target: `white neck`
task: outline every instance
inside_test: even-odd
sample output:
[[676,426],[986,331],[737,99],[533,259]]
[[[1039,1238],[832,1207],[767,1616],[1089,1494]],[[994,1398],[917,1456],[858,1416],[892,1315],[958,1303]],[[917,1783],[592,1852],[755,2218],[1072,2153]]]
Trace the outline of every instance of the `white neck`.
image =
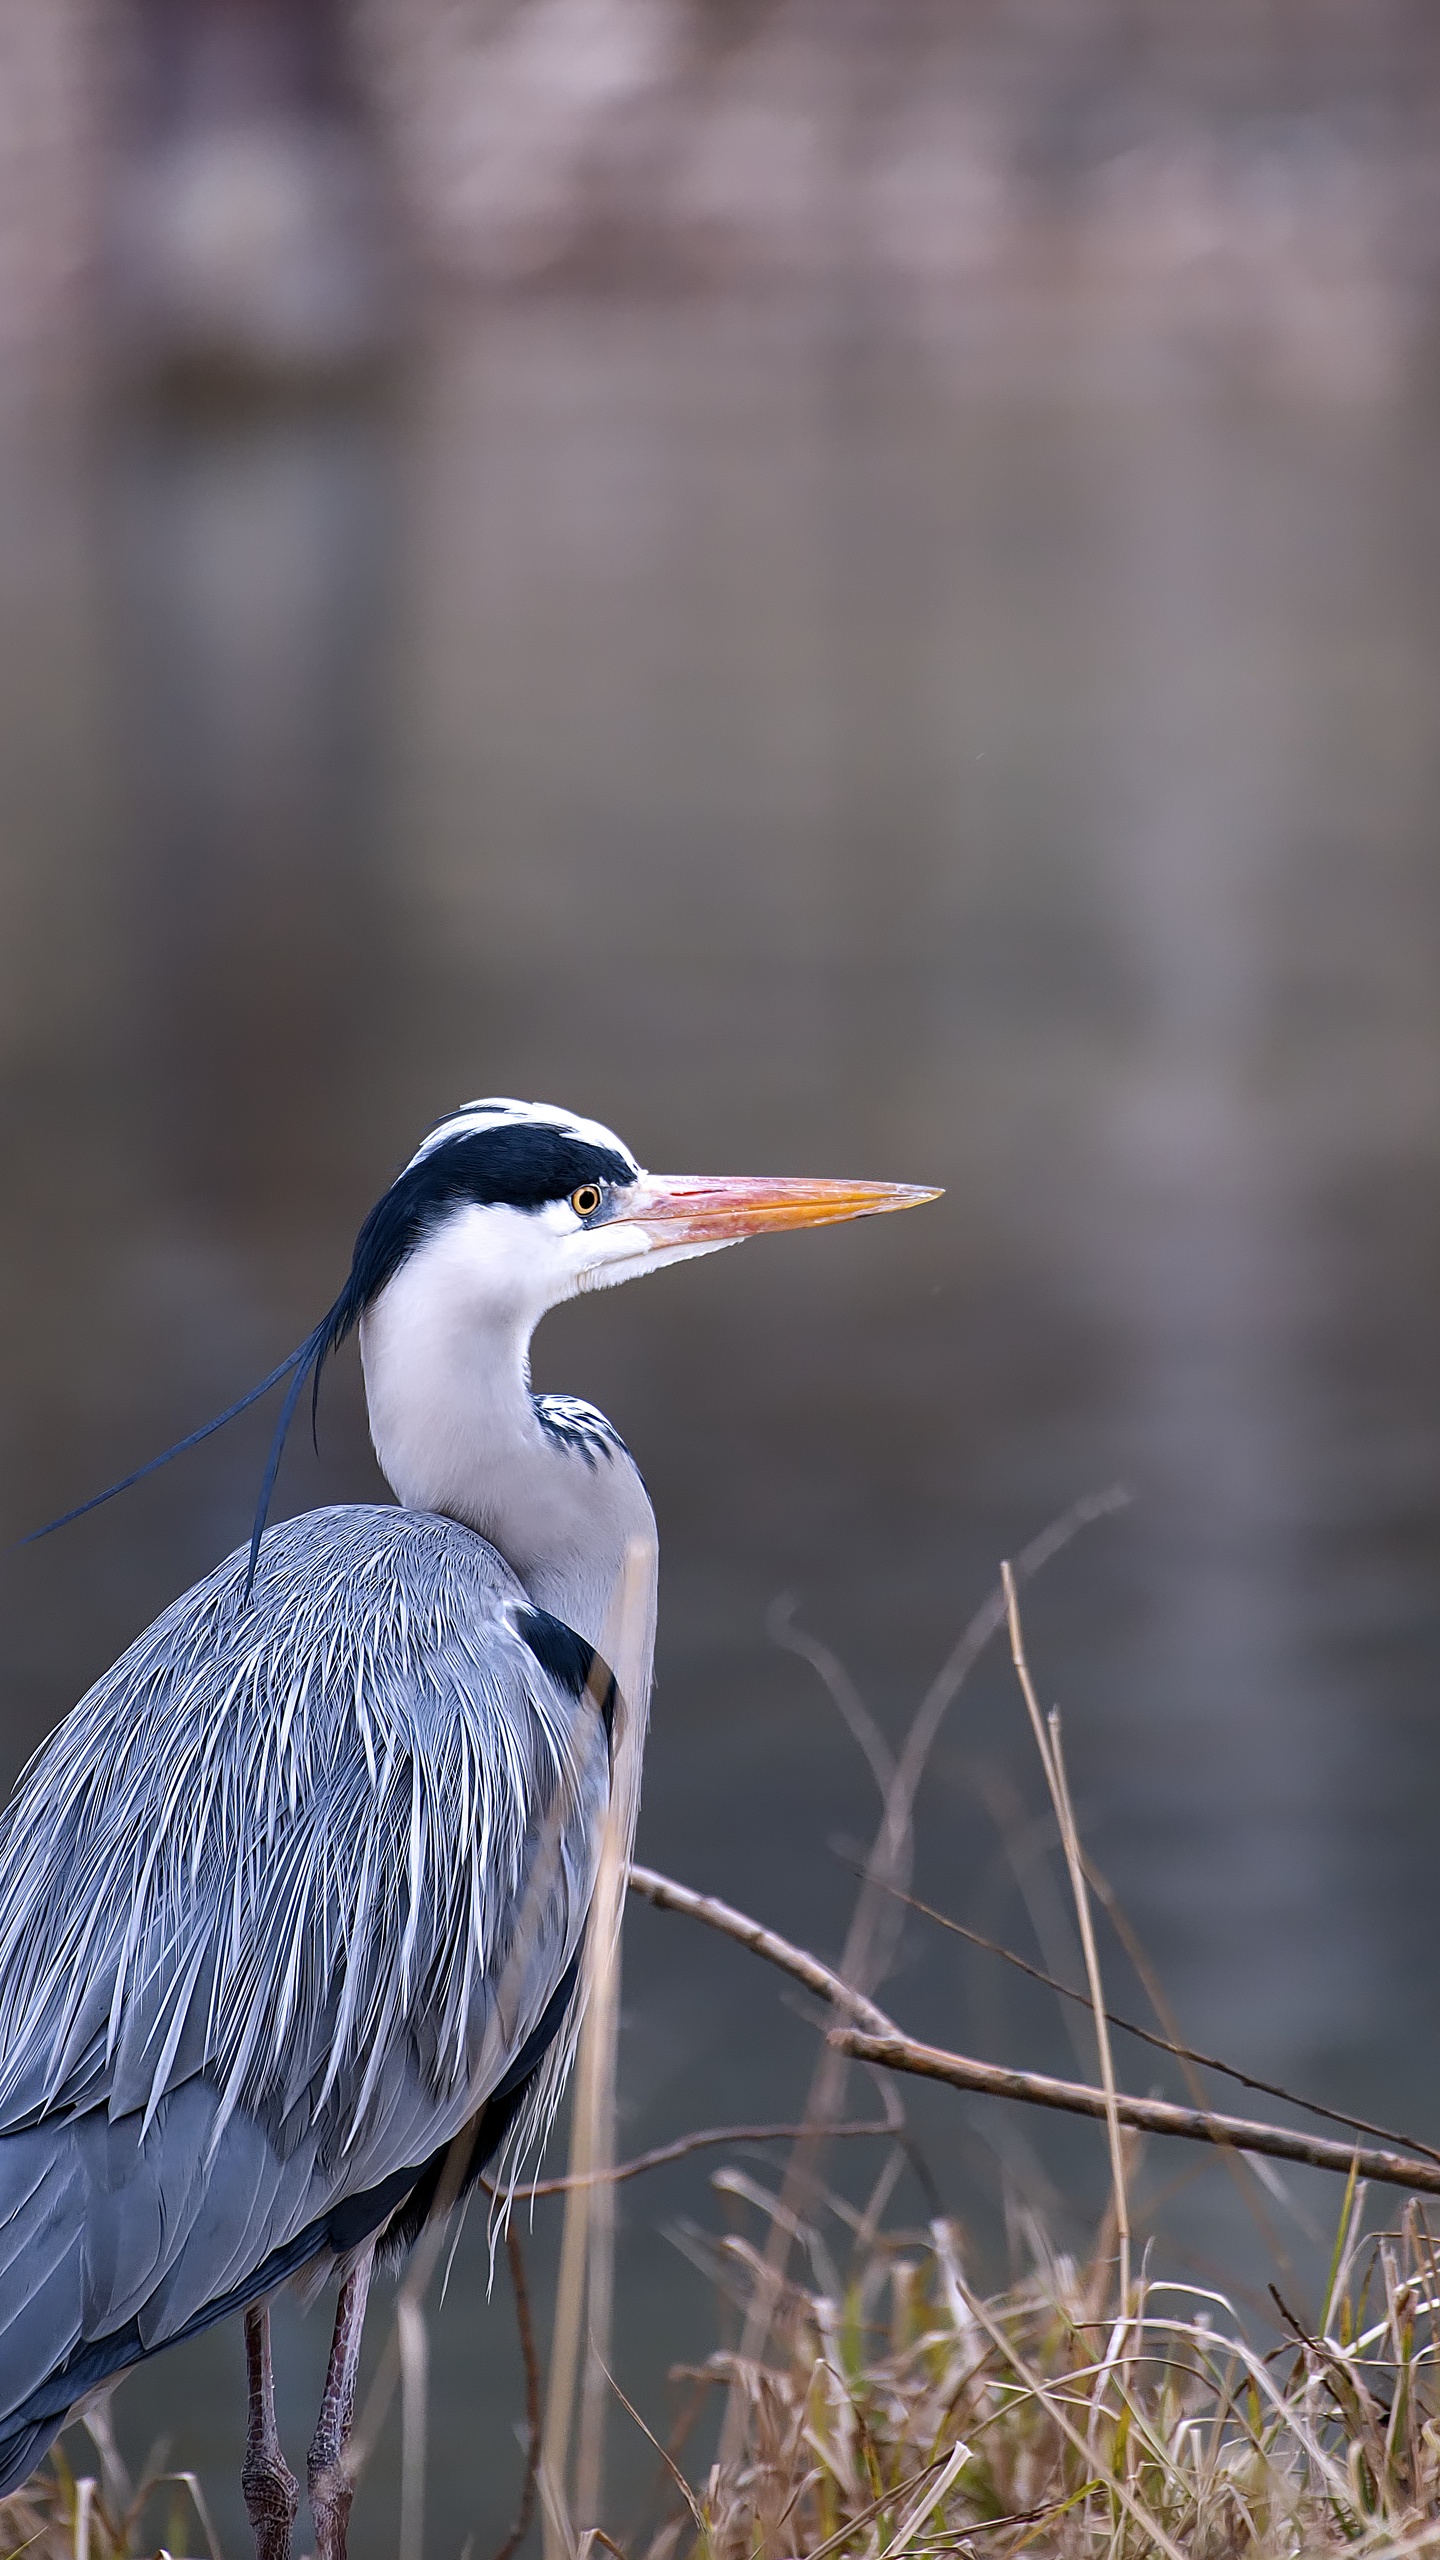
[[372,1439],[381,1468],[402,1505],[457,1517],[487,1539],[509,1563],[537,1606],[549,1610],[602,1650],[613,1638],[610,1609],[627,1548],[638,1538],[654,1552],[655,1518],[637,1469],[625,1450],[611,1441],[581,1447],[546,1430],[530,1388],[529,1345],[537,1313],[492,1285],[461,1217],[440,1228],[399,1270],[361,1321],[360,1344]]

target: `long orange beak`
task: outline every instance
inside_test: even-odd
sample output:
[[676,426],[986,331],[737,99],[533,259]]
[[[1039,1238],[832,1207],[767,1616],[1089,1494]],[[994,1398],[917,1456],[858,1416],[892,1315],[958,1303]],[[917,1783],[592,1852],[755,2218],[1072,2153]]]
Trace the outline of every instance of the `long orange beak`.
[[943,1196],[937,1189],[888,1183],[776,1178],[643,1176],[623,1207],[625,1220],[643,1227],[657,1246],[724,1242],[775,1230],[826,1224],[911,1208]]

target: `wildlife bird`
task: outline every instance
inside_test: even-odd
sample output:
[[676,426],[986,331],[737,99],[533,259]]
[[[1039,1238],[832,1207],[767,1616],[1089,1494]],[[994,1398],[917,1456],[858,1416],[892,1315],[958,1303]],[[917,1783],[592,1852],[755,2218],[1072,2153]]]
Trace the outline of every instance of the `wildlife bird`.
[[[436,1125],[360,1227],[347,1282],[321,1323],[269,1382],[292,1376],[253,1537],[149,1626],[41,1747],[0,1820],[0,2494],[22,2482],[76,2406],[126,2368],[243,2310],[250,2400],[243,2486],[259,2560],[286,2560],[300,2496],[276,2432],[267,2301],[290,2278],[340,2276],[333,2346],[308,2469],[318,2560],[343,2560],[351,2491],[344,2464],[370,2273],[501,2153],[512,2160],[548,2123],[574,2038],[583,1941],[608,1793],[616,1688],[600,1652],[612,1591],[628,1553],[648,1556],[641,1665],[623,1708],[643,1731],[653,1631],[653,1514],[639,1471],[614,1427],[588,1403],[530,1391],[528,1346],[539,1317],[558,1303],[768,1231],[902,1208],[937,1195],[892,1184],[653,1177],[609,1129],[549,1106],[496,1099],[471,1103]],[[324,1508],[261,1531],[280,1446],[299,1391],[357,1329],[373,1446],[398,1503]]]

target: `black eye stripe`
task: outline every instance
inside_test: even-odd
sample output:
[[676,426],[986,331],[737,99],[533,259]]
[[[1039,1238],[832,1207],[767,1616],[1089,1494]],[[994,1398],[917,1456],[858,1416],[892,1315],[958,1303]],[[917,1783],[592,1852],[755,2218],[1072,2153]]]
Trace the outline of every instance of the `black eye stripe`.
[[349,1281],[334,1312],[330,1341],[337,1345],[447,1211],[458,1204],[505,1205],[526,1211],[571,1198],[578,1188],[594,1188],[602,1197],[609,1187],[627,1185],[636,1179],[637,1167],[619,1152],[591,1144],[546,1123],[511,1123],[490,1129],[466,1131],[439,1144],[403,1173],[371,1211],[357,1238]]

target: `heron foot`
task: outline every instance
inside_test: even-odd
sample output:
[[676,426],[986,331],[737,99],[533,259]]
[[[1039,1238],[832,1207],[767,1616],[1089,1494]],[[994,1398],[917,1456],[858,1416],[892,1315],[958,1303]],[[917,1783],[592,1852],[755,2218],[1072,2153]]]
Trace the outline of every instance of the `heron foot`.
[[308,2486],[315,2529],[316,2560],[346,2560],[348,2520],[353,2500],[353,2481],[345,2459],[351,2429],[364,2320],[373,2263],[373,2243],[358,2261],[340,2288],[332,2346],[319,2417],[307,2461]]
[[299,2483],[284,2458],[276,2425],[268,2306],[262,2303],[246,2311],[245,2330],[249,2411],[242,2489],[256,2544],[256,2560],[290,2560],[292,2532],[299,2505]]

